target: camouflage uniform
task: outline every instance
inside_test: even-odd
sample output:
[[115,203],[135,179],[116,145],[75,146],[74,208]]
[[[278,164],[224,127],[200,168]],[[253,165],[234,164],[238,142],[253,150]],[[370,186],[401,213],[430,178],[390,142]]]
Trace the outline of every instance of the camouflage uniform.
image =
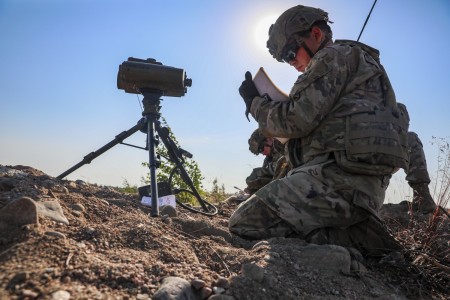
[[[273,180],[279,178],[286,176],[288,166],[284,157],[284,145],[274,138],[271,149],[271,153],[265,157],[262,167],[254,168],[251,173],[246,179],[247,188],[245,190],[248,194],[252,194]],[[252,134],[248,142],[249,144],[249,150],[253,153],[257,155],[262,152],[260,150],[266,139],[266,137],[261,134],[259,129],[256,129]]]
[[[396,127],[393,115],[388,108],[396,110],[395,96],[386,74],[378,59],[378,51],[363,44],[350,41],[337,41],[314,54],[306,70],[295,83],[289,95],[290,101],[275,102],[265,97],[254,97],[250,110],[264,135],[290,138],[288,146],[288,160],[293,168],[286,177],[273,181],[262,188],[240,205],[230,218],[229,227],[231,232],[253,239],[261,239],[276,236],[296,236],[311,242],[322,244],[328,243],[357,248],[364,254],[377,255],[399,247],[378,218],[378,211],[383,203],[386,189],[394,169],[379,163],[380,153],[389,152],[399,159],[395,166],[405,167],[406,132],[403,140],[397,140],[391,145],[383,136],[394,136]],[[280,28],[286,27],[283,16],[290,20],[288,9],[277,21]],[[276,47],[270,51],[278,59],[281,52]],[[357,136],[349,128],[359,128]],[[377,145],[381,152],[372,154]],[[378,114],[382,115],[381,119],[372,120]],[[369,146],[361,141],[374,143]],[[400,124],[400,132],[406,126]],[[367,133],[375,135],[372,139]],[[360,127],[369,126],[368,130]]]
[[417,134],[414,132],[408,132],[408,142],[410,157],[410,163],[408,168],[406,171],[407,175],[405,179],[406,179],[411,186],[418,183],[424,183],[429,184],[431,181],[427,170],[427,166],[425,154],[423,150],[423,145]]
[[418,210],[424,213],[429,213],[434,212],[437,207],[430,193],[428,186],[431,181],[428,173],[426,159],[423,149],[423,145],[417,134],[413,132],[408,132],[408,142],[410,158],[408,168],[406,171],[406,179],[413,190],[413,199],[412,203],[413,209]]

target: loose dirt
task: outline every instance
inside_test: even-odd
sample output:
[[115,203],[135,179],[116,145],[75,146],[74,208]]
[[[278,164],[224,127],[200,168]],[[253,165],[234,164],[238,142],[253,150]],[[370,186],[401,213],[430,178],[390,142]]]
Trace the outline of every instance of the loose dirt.
[[[391,230],[405,246],[405,251],[376,259],[363,259],[341,247],[332,245],[319,246],[310,244],[298,239],[279,238],[260,241],[249,241],[230,234],[227,227],[229,217],[240,202],[232,198],[217,205],[219,213],[213,218],[178,208],[176,217],[162,214],[158,217],[150,217],[151,209],[141,204],[138,195],[122,193],[115,188],[53,178],[34,168],[23,166],[0,166],[0,299],[249,299],[449,299],[450,266],[449,249],[450,242],[448,217],[444,215],[414,215],[408,209],[408,203],[384,205],[382,213]],[[62,210],[62,218],[58,219],[58,209],[48,203],[58,204]],[[187,288],[182,286],[181,282],[187,282]],[[163,294],[166,288],[170,290],[169,294]]]

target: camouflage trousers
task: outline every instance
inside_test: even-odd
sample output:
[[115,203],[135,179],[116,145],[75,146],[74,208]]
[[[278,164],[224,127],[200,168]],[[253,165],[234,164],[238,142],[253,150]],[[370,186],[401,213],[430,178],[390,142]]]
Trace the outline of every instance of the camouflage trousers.
[[261,188],[269,183],[273,180],[285,177],[289,169],[289,166],[284,156],[280,156],[279,160],[268,167],[264,167],[254,168],[251,173],[246,179],[247,188],[244,190],[251,195]]
[[245,190],[246,193],[252,194],[273,180],[273,171],[268,168],[263,167],[253,168],[252,172],[246,179],[247,188]]
[[259,190],[247,200],[240,204],[229,220],[229,227],[230,231],[241,236],[253,239],[261,239],[273,237],[284,237],[295,236],[317,244],[334,244],[356,248],[362,252],[376,255],[388,248],[392,249],[396,247],[395,242],[376,215],[384,200],[385,191],[389,179],[378,176],[369,176],[353,174],[342,171],[332,159],[328,161],[308,166],[302,166],[290,171],[286,177],[271,182]]

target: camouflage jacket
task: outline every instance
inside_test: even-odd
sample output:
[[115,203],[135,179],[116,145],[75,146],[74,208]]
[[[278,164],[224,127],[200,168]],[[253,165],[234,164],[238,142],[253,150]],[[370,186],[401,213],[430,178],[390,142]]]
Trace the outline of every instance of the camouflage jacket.
[[[347,159],[349,152],[348,145],[348,121],[347,116],[364,113],[363,119],[358,121],[361,124],[370,119],[369,115],[377,116],[382,113],[381,119],[388,119],[388,124],[384,124],[377,134],[376,138],[383,138],[383,134],[393,126],[390,122],[394,122],[391,109],[396,110],[395,96],[386,74],[379,61],[377,50],[360,43],[348,41],[335,41],[337,42],[317,52],[311,60],[305,72],[299,76],[292,89],[289,96],[289,101],[276,102],[262,97],[255,97],[250,111],[265,135],[290,138],[289,146],[290,150],[289,157],[289,162],[295,161],[292,167],[305,163],[322,154],[333,152],[338,156]],[[406,131],[403,138],[405,154],[398,143],[394,145],[386,152],[394,152],[403,159],[407,153],[407,139]],[[370,130],[362,128],[361,132],[374,133],[373,125],[380,120],[369,121]],[[370,162],[370,169],[379,162]],[[394,168],[388,168],[387,173],[391,172]],[[363,152],[367,146],[362,144]],[[347,155],[338,155],[345,151]],[[384,112],[389,105],[389,111]],[[297,157],[291,157],[293,152]],[[358,149],[356,145],[351,149]],[[296,150],[291,151],[294,146]]]

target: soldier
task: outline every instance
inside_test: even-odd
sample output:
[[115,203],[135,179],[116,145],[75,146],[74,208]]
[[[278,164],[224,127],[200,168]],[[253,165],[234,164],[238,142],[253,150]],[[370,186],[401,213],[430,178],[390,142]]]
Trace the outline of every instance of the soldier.
[[[423,145],[418,136],[415,132],[408,132],[408,148],[409,162],[405,171],[407,175],[405,179],[413,190],[413,194],[412,209],[415,211],[419,211],[425,214],[434,212],[437,207],[432,198],[428,186],[431,181],[428,173],[426,159],[423,149]],[[397,102],[397,106],[405,115],[409,116],[406,106],[402,103]]]
[[251,152],[256,155],[263,154],[265,157],[262,167],[254,168],[251,174],[246,179],[247,188],[243,191],[251,195],[268,183],[275,179],[285,176],[287,172],[287,164],[284,158],[284,145],[276,139],[270,137],[266,137],[262,135],[259,129],[256,129],[248,140],[250,153]]
[[427,165],[422,143],[417,134],[413,132],[408,132],[408,143],[410,155],[409,164],[408,168],[406,171],[407,174],[406,179],[413,190],[412,208],[427,214],[435,211],[437,207],[430,193],[428,186],[431,181],[427,169]]
[[378,212],[384,200],[385,192],[391,176],[398,168],[408,168],[407,135],[409,120],[397,106],[394,93],[386,73],[379,60],[379,51],[361,43],[346,40],[333,42],[327,13],[320,9],[298,5],[284,12],[269,29],[268,49],[274,58],[281,62],[286,62],[301,72],[290,93],[288,101],[273,101],[266,95],[260,95],[253,83],[251,74],[247,72],[239,91],[246,105],[246,112],[250,112],[264,135],[290,139],[287,145],[287,159],[292,169],[285,177],[273,181],[261,188],[247,200],[240,204],[229,220],[230,231],[241,236],[253,239],[295,236],[317,244],[333,244],[356,248],[364,254],[377,256],[401,248],[379,219]]

